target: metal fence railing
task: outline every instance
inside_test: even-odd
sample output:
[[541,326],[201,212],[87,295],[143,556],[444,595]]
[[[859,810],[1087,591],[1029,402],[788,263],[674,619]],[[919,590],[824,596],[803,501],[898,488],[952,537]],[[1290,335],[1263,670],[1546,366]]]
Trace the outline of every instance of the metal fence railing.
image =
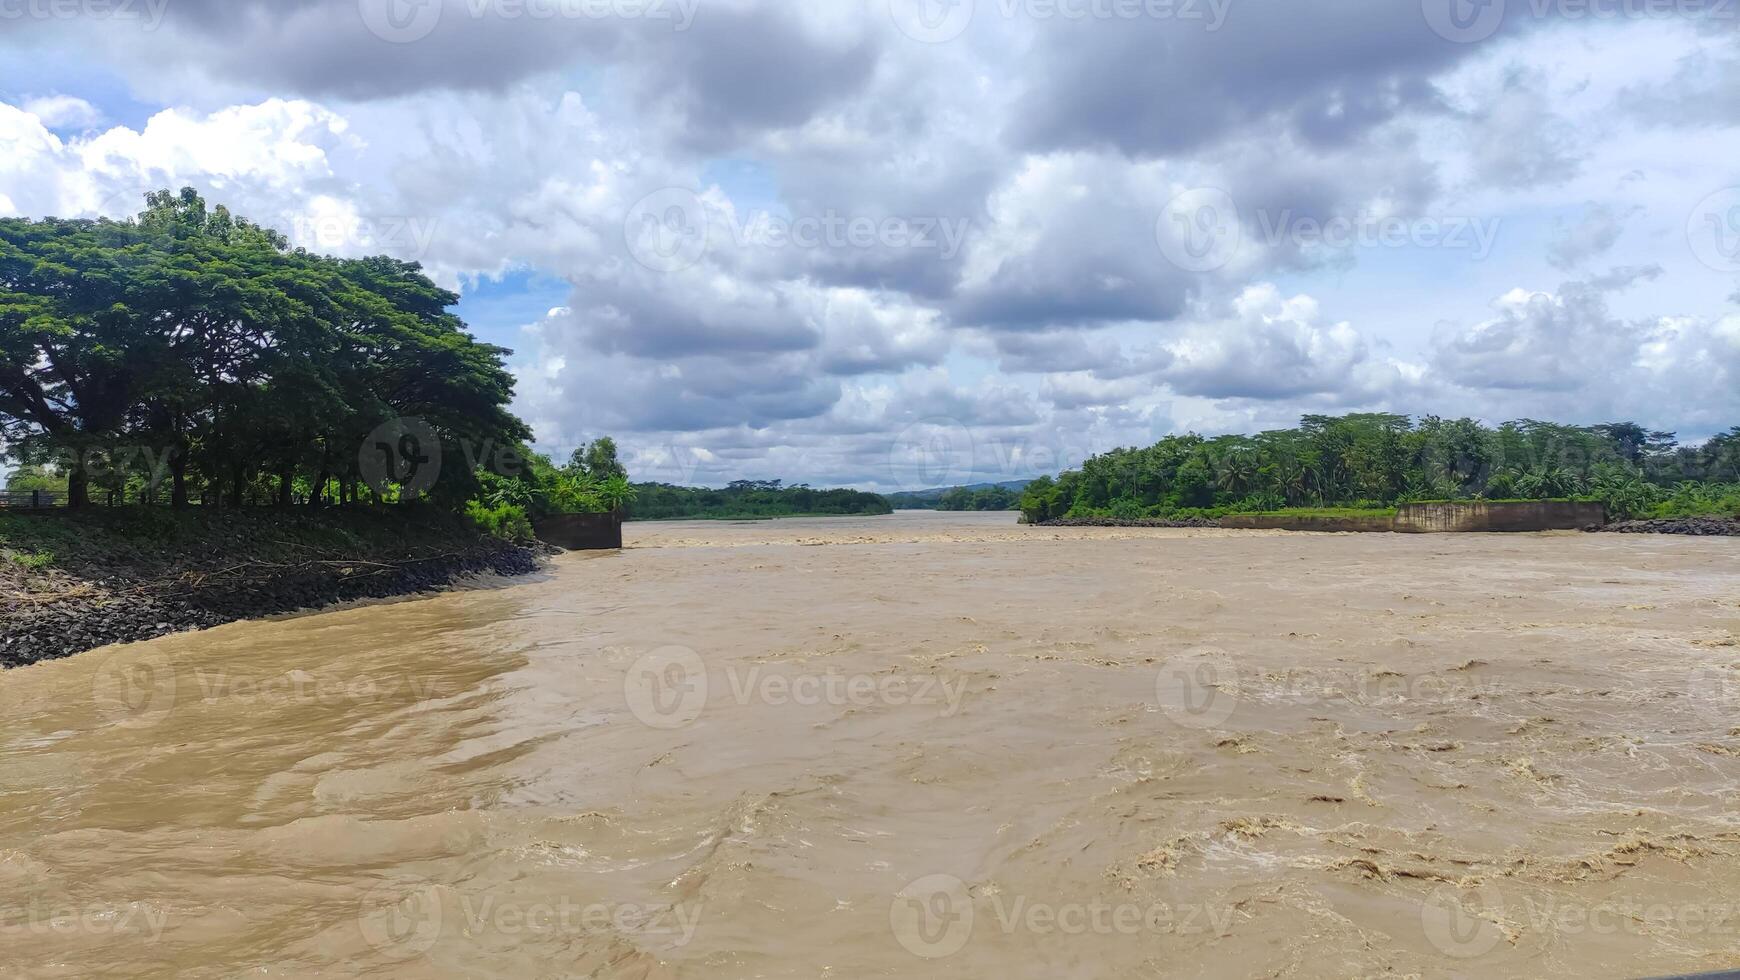
[[67,494],[63,491],[34,490],[32,491],[0,491],[0,509],[11,509],[15,510],[52,508],[65,506]]

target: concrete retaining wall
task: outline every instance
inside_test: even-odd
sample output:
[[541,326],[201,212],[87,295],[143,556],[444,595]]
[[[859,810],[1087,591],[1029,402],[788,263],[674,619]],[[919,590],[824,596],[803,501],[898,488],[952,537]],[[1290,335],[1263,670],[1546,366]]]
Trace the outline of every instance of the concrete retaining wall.
[[1394,517],[1377,515],[1338,517],[1233,515],[1221,519],[1221,527],[1240,529],[1269,529],[1326,532],[1388,532],[1413,533],[1498,532],[1530,532],[1552,530],[1575,530],[1606,523],[1605,507],[1598,503],[1545,501],[1514,503],[1474,502],[1404,505]]
[[532,523],[539,540],[569,550],[614,550],[623,548],[622,519],[621,514],[569,514],[537,518]]
[[1606,513],[1603,504],[1587,502],[1538,501],[1517,503],[1495,503],[1479,502],[1405,505],[1401,508],[1395,522],[1395,531],[1406,533],[1484,532],[1529,532],[1551,530],[1576,530],[1606,523]]

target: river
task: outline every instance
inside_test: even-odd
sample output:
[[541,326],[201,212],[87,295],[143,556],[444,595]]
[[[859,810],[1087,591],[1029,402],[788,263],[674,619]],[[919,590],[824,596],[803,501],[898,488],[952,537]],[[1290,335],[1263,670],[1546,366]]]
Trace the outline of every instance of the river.
[[1010,515],[905,514],[873,519],[631,525],[624,553],[562,556],[545,575],[427,598],[218,628],[0,674],[0,976],[374,977],[1351,976],[1642,976],[1740,966],[1740,559],[1732,540],[1596,535],[1317,536],[1249,532],[1016,528]]

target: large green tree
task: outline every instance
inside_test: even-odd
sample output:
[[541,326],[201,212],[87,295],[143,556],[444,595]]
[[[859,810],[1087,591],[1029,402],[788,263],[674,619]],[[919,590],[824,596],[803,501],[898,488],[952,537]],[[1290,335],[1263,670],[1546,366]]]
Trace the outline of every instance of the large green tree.
[[451,311],[459,297],[431,282],[418,266],[383,257],[344,261],[291,248],[283,236],[206,204],[194,191],[151,193],[140,216],[127,222],[0,219],[0,437],[20,461],[63,463],[72,505],[85,506],[94,480],[114,493],[140,491],[150,500],[166,479],[172,504],[186,506],[197,491],[202,503],[237,505],[266,495],[287,507],[299,492],[313,505],[357,500],[360,481],[358,455],[367,435],[385,422],[412,417],[429,426],[453,455],[430,496],[457,505],[477,492],[476,464],[494,464],[531,437],[528,428],[507,410],[513,391],[503,349],[478,342]]

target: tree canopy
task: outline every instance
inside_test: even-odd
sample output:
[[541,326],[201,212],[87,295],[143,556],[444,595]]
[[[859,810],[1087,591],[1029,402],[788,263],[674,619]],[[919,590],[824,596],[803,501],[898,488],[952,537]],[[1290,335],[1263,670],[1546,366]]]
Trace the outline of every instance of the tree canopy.
[[[148,194],[145,211],[131,221],[0,219],[0,434],[11,457],[25,464],[51,463],[65,475],[71,505],[84,505],[93,488],[119,495],[169,482],[171,502],[239,505],[245,501],[354,501],[364,480],[361,452],[370,433],[397,419],[414,419],[450,446],[514,446],[531,437],[527,427],[507,410],[514,384],[503,363],[508,350],[478,342],[450,310],[459,298],[426,278],[419,266],[385,257],[338,259],[291,248],[283,236],[207,203],[192,190]],[[429,494],[456,504],[476,492],[475,466],[448,466]]]
[[628,508],[629,516],[637,520],[661,520],[685,518],[727,519],[754,519],[809,515],[886,515],[892,513],[889,502],[880,495],[848,489],[814,489],[806,485],[787,486],[780,480],[765,481],[744,480],[731,483],[724,489],[692,488],[658,484],[637,485],[637,497]]
[[1603,500],[1617,516],[1629,516],[1677,500],[1682,508],[1726,509],[1731,496],[1740,507],[1740,488],[1726,485],[1740,479],[1740,426],[1700,446],[1679,446],[1675,435],[1624,422],[1582,427],[1526,419],[1489,427],[1473,420],[1357,413],[1343,417],[1305,416],[1298,428],[1209,439],[1196,435],[1169,436],[1152,447],[1120,449],[1089,459],[1081,469],[1034,482],[1022,496],[1021,508],[1030,521],[1090,517],[1143,518],[1258,512],[1306,506],[1385,506],[1426,500],[1587,498]]

